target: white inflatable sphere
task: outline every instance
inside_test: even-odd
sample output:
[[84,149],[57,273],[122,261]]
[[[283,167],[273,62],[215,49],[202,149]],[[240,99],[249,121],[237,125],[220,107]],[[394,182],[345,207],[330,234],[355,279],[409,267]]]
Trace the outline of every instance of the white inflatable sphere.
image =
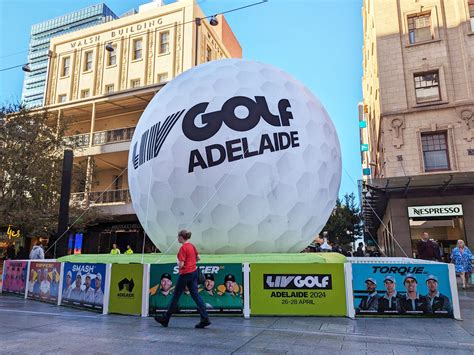
[[201,253],[240,253],[299,252],[306,247],[324,226],[335,204],[339,189],[341,176],[341,154],[337,134],[329,115],[315,96],[303,85],[284,72],[268,64],[236,59],[225,59],[200,65],[185,72],[174,79],[156,94],[140,118],[131,143],[128,168],[129,186],[134,209],[148,236],[163,253],[175,253],[180,246],[176,240],[178,229],[192,230],[192,241]]

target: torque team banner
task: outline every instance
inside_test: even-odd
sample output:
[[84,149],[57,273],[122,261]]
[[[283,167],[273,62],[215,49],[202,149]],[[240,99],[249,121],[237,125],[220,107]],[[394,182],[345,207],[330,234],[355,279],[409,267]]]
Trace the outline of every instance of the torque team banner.
[[64,263],[64,269],[61,305],[70,305],[93,310],[102,311],[104,299],[104,288],[106,273],[106,264],[84,263],[69,263]]
[[23,295],[25,294],[26,279],[28,278],[26,277],[28,262],[26,261],[18,261],[6,260],[4,263],[2,288],[2,292]]
[[452,295],[449,280],[448,265],[432,264],[356,264],[352,264],[353,274],[354,304],[357,315],[410,316],[441,317],[453,317]]
[[259,315],[324,315],[341,316],[346,315],[346,305],[344,275],[344,264],[251,264],[251,278],[250,282],[251,308],[252,314]]
[[34,262],[32,261],[30,265],[29,280],[28,284],[27,297],[33,299],[54,303],[57,303],[59,291],[60,274],[61,266],[61,262]]
[[[243,308],[243,287],[242,264],[201,264],[197,266],[201,269],[205,279],[204,285],[199,285],[199,293],[207,307],[208,312],[213,313],[241,313]],[[172,297],[175,286],[179,275],[177,264],[156,264],[151,266],[150,272],[149,307],[149,314],[152,315],[162,312],[166,309]],[[178,306],[179,310],[187,313],[196,312],[196,305],[192,299],[188,291],[185,291],[180,298]]]

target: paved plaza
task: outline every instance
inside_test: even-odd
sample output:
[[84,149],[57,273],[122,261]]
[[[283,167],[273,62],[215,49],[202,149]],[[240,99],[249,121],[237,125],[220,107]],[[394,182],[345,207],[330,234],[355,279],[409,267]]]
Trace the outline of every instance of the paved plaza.
[[433,354],[474,354],[474,288],[468,291],[460,291],[463,321],[447,319],[361,319],[301,317],[256,317],[246,320],[241,317],[213,317],[211,326],[207,329],[194,329],[197,317],[174,317],[169,328],[163,328],[151,318],[114,315],[102,315],[23,299],[11,296],[0,296],[0,318],[2,326],[0,345],[0,354],[86,354],[91,353],[102,354],[211,353],[223,354],[242,353],[270,353],[274,354],[311,353],[334,354],[405,354],[410,353]]

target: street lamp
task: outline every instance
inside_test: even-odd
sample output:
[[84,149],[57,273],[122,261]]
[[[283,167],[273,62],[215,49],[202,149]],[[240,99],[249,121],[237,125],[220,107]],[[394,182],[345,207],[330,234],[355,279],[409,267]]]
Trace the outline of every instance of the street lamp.
[[112,44],[111,43],[107,43],[105,47],[106,51],[111,52],[113,52],[115,50]]

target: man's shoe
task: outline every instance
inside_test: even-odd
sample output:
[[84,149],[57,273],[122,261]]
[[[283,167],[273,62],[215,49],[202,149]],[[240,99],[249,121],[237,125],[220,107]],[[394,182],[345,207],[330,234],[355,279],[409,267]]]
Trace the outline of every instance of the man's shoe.
[[159,323],[164,327],[168,327],[169,320],[163,316],[154,316],[155,321]]
[[210,319],[204,319],[199,322],[199,323],[195,325],[195,328],[200,328],[198,329],[204,328],[210,325],[212,323],[208,320]]

